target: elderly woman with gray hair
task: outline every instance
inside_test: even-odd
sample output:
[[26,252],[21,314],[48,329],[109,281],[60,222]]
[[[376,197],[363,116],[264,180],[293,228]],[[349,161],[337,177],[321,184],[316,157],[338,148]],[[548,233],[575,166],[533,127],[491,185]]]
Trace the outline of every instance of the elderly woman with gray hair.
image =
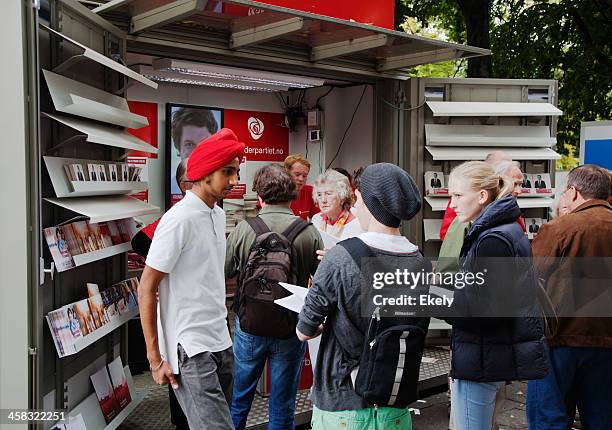
[[357,236],[363,232],[356,218],[351,211],[354,200],[354,195],[347,177],[336,171],[330,169],[320,175],[315,181],[313,191],[313,198],[319,207],[321,212],[313,216],[312,221],[313,225],[320,231],[329,234],[342,240]]

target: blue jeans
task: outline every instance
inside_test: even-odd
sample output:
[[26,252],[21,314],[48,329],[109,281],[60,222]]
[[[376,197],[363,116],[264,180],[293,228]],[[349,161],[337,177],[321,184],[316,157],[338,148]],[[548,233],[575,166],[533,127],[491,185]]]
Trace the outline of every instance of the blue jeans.
[[252,335],[244,332],[240,329],[239,320],[236,316],[234,328],[234,367],[235,371],[231,409],[231,415],[236,430],[241,430],[245,429],[248,414],[250,410],[258,381],[263,370],[267,358],[269,362],[271,391],[269,401],[269,430],[285,430],[294,428],[295,408],[295,401],[305,349],[305,344],[299,341],[296,336],[286,340],[282,340]]
[[568,430],[573,422],[576,406],[579,410],[582,428],[586,430],[612,429],[612,348],[550,347],[550,354],[551,369],[544,379],[529,381],[528,385],[527,408],[527,418],[530,430]]
[[478,382],[466,380],[454,379],[451,386],[452,419],[455,430],[490,430],[492,425],[492,419],[495,407],[496,396],[499,389],[505,382]]

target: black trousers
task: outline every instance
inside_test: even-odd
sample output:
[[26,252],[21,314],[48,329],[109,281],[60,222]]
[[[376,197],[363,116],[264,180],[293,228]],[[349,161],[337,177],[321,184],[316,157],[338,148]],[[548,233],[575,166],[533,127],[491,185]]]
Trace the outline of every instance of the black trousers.
[[173,389],[171,385],[168,385],[169,391],[170,412],[171,422],[175,425],[177,430],[189,430],[189,427],[187,419],[177,399]]

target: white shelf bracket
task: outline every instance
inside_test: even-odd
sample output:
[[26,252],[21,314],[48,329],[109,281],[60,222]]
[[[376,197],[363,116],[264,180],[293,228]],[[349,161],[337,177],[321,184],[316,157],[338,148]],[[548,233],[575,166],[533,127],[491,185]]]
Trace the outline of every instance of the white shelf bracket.
[[52,281],[54,278],[55,266],[54,262],[51,262],[49,267],[48,270],[45,266],[45,262],[44,260],[41,256],[39,262],[39,269],[40,285],[43,285],[45,282],[46,274],[49,274]]

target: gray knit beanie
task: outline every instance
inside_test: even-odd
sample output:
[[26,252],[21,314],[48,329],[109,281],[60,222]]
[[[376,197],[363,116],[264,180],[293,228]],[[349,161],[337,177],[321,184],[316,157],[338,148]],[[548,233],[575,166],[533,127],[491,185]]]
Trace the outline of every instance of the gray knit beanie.
[[364,170],[360,178],[359,190],[362,196],[365,205],[376,220],[389,227],[399,227],[401,220],[408,220],[414,217],[421,207],[421,194],[413,178],[405,171],[396,165],[388,163],[378,163],[369,166]]

